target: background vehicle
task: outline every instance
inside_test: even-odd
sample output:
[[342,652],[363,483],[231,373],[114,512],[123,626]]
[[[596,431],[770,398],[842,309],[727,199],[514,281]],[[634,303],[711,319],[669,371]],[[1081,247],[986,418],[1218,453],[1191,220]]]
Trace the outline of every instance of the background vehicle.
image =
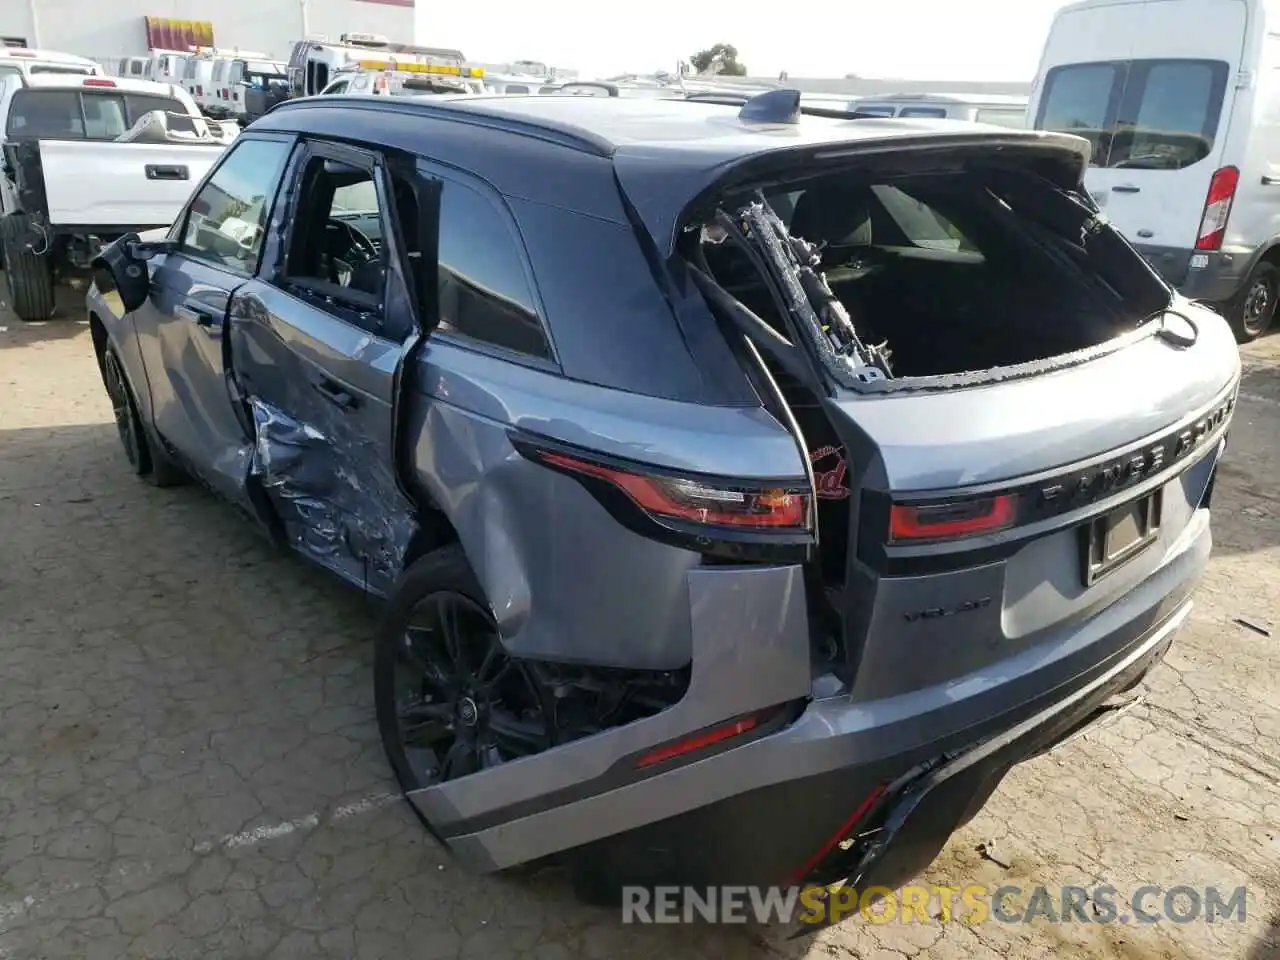
[[1089,139],[1094,151],[1086,181],[1095,201],[1118,228],[1168,280],[1188,296],[1220,305],[1241,342],[1255,338],[1271,325],[1280,286],[1280,32],[1277,8],[1261,0],[1091,0],[1061,9],[1052,23],[1033,92],[1031,114],[1035,128],[1066,131]]
[[208,114],[208,101],[211,96],[213,87],[213,74],[216,61],[215,54],[210,51],[201,51],[188,56],[184,62],[180,85],[202,111]]
[[849,102],[848,107],[857,118],[888,117],[947,119],[986,123],[1015,128],[1026,126],[1028,97],[986,94],[891,94],[861,98]]
[[[22,80],[12,77],[0,82],[0,126],[4,165],[0,189],[0,233],[13,309],[23,321],[48,320],[54,308],[53,287],[57,278],[71,268],[86,268],[102,244],[130,231],[168,225],[187,199],[194,183],[211,167],[226,146],[211,140],[195,105],[177,85],[114,78],[38,75]],[[151,111],[165,111],[175,132],[187,131],[190,143],[114,142]]]
[[595,872],[632,883],[899,883],[924,866],[1012,767],[1077,731],[1160,658],[1184,618],[1211,547],[1208,506],[1239,383],[1241,357],[1221,316],[1176,296],[1093,210],[1081,188],[1088,148],[1079,138],[937,121],[861,123],[799,115],[799,92],[774,90],[739,106],[615,97],[300,98],[281,105],[240,136],[163,239],[123,238],[105,249],[88,303],[93,338],[134,471],[163,483],[187,471],[243,509],[265,534],[387,604],[375,651],[375,699],[387,756],[416,811],[467,866],[490,871],[564,853],[587,884]]
[[242,56],[229,60],[224,86],[216,88],[217,102],[214,115],[233,119],[245,125],[288,96],[288,85],[285,63],[267,58],[249,58]]
[[149,56],[126,57],[120,60],[115,75],[127,79],[149,80],[155,82],[179,84],[183,78],[186,62],[193,54],[189,51],[154,50]]
[[384,37],[368,34],[343,34],[338,45],[314,40],[298,41],[294,46],[287,69],[291,97],[314,96],[328,87],[337,74],[354,70],[417,72],[426,75],[459,77],[471,92],[483,92],[484,67],[466,63],[463,53],[453,49],[418,46],[389,41]]
[[0,81],[9,76],[25,77],[35,75],[100,75],[105,71],[94,61],[86,58],[60,52],[0,46]]
[[470,92],[464,82],[459,78],[418,73],[375,70],[356,70],[338,74],[333,81],[322,91],[322,95],[365,95],[408,96],[438,94],[466,94]]

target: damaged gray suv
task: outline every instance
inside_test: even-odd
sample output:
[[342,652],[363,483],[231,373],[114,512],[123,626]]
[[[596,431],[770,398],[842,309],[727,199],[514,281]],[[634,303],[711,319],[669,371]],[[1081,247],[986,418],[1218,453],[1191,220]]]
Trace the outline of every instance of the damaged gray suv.
[[1012,768],[1090,723],[1164,655],[1210,554],[1209,504],[1240,377],[1236,342],[1221,317],[1176,295],[1099,215],[1081,184],[1089,146],[1076,137],[952,123],[804,115],[794,91],[772,91],[742,105],[614,98],[308,98],[279,105],[233,143],[167,234],[125,237],[103,251],[87,311],[128,463],[157,486],[192,477],[240,508],[263,533],[385,603],[374,676],[379,727],[395,774],[424,825],[466,865],[481,872],[558,859],[589,888],[616,883],[897,885],[924,867]]

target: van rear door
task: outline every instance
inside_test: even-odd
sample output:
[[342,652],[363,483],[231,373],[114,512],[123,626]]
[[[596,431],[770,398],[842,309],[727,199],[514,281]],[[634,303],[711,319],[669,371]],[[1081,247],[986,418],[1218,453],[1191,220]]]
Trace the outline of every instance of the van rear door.
[[[1145,3],[1079,9],[1060,17],[1046,52],[1046,72],[1034,119],[1036,128],[1076,133],[1090,139],[1094,150],[1085,185],[1114,225],[1145,252],[1171,283],[1181,283],[1200,232],[1202,216],[1212,183],[1217,191],[1233,186],[1230,175],[1214,176],[1225,164],[1222,156],[1235,96],[1234,79],[1241,66],[1248,11],[1243,0],[1151,0]],[[1069,46],[1082,56],[1072,61],[1064,58]]]

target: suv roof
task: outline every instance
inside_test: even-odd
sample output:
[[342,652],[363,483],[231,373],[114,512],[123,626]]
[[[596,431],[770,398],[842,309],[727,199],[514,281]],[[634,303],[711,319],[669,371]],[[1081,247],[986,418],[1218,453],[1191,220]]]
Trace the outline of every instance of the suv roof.
[[[284,101],[252,125],[251,130],[325,134],[377,143],[420,154],[428,142],[432,159],[453,164],[488,181],[503,194],[563,206],[611,220],[617,200],[615,175],[665,256],[672,249],[679,221],[690,203],[725,177],[785,153],[808,152],[834,158],[848,148],[875,142],[916,146],[924,139],[941,145],[979,142],[1040,144],[1071,152],[1081,171],[1087,162],[1088,142],[1073,136],[933,119],[835,119],[805,114],[795,123],[764,123],[741,119],[739,106],[684,99],[466,96],[441,95],[419,98],[320,96]],[[605,170],[592,170],[591,159],[607,161]],[[570,161],[565,150],[582,155],[581,161]],[[571,175],[566,167],[572,162],[579,174]]]

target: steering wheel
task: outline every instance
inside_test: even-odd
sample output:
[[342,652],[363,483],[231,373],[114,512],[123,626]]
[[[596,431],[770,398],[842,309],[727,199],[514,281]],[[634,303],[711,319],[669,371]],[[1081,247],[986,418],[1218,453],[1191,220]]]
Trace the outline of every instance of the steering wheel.
[[343,285],[341,274],[345,272],[350,277],[360,266],[379,259],[379,253],[369,238],[348,222],[331,217],[325,225],[326,237],[324,247],[330,282]]

